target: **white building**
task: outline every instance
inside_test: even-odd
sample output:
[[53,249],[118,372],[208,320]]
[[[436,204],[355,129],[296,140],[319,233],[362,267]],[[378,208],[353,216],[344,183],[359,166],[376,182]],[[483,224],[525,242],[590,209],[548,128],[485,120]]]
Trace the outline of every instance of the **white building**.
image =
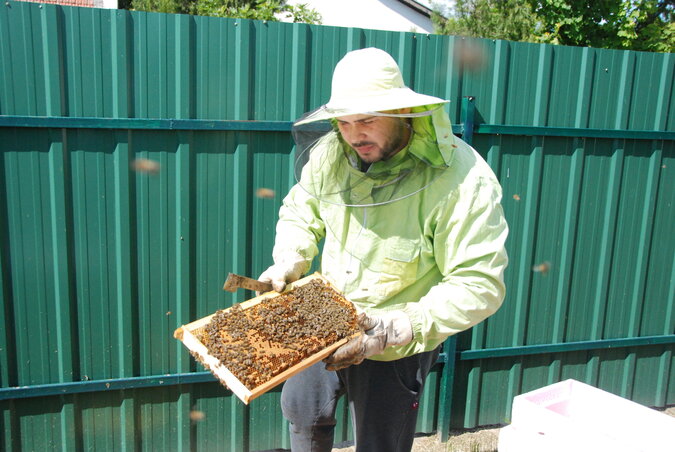
[[322,17],[322,25],[409,32],[433,33],[433,27],[431,21],[431,11],[427,1],[405,0],[288,0],[286,4],[293,5],[304,4],[320,13]]

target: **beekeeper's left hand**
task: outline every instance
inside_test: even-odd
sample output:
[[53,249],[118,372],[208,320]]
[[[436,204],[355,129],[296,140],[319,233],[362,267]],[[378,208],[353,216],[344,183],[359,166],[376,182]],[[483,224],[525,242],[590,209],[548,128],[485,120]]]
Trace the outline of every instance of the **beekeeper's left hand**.
[[359,364],[368,357],[379,354],[387,347],[407,344],[412,340],[413,334],[409,316],[402,311],[391,311],[378,315],[369,315],[361,312],[358,317],[358,324],[363,329],[363,333],[340,347],[331,355],[324,360],[327,370],[338,370],[355,364]]

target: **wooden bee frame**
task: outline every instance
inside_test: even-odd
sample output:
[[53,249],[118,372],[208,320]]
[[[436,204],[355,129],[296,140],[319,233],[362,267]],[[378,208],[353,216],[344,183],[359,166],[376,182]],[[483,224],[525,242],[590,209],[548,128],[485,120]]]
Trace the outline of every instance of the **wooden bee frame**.
[[[240,309],[245,312],[263,302],[291,292],[298,288],[317,280],[330,287],[340,299],[335,303],[341,303],[353,313],[355,332],[330,344],[308,356],[264,382],[251,389],[235,375],[233,363],[224,363],[210,353],[207,347],[199,338],[199,332],[208,325],[211,321],[220,311],[178,328],[174,333],[174,337],[182,342],[194,357],[210,370],[219,381],[228,388],[243,402],[247,404],[252,400],[279,385],[292,376],[327,357],[339,347],[360,333],[356,326],[356,312],[352,304],[341,295],[331,284],[327,279],[318,273],[314,274],[288,285],[282,294],[275,292],[269,292],[243,302],[222,312],[226,313],[234,309]],[[270,351],[259,345],[258,352],[265,353]]]

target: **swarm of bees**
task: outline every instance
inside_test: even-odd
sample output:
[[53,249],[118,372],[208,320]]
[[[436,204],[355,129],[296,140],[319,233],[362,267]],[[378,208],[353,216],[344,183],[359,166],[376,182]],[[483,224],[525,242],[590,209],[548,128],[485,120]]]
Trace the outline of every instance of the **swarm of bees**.
[[256,388],[298,363],[334,343],[359,331],[354,307],[334,289],[320,280],[312,280],[306,284],[274,297],[267,298],[245,310],[235,304],[231,309],[218,311],[207,325],[193,333],[206,347],[210,355],[217,359],[243,384],[250,389]]

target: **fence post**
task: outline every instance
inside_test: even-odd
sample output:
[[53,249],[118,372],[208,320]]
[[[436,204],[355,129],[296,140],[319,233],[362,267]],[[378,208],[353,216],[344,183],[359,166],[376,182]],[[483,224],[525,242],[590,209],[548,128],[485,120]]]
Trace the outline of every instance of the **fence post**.
[[475,105],[474,103],[475,97],[471,96],[466,96],[462,98],[461,114],[460,118],[462,125],[462,138],[467,144],[472,145],[474,129]]
[[454,379],[456,348],[456,334],[447,339],[443,345],[443,353],[445,356],[445,361],[442,372],[440,385],[439,404],[439,418],[438,423],[440,424],[441,442],[446,442],[449,438],[450,423],[452,404],[452,390]]

